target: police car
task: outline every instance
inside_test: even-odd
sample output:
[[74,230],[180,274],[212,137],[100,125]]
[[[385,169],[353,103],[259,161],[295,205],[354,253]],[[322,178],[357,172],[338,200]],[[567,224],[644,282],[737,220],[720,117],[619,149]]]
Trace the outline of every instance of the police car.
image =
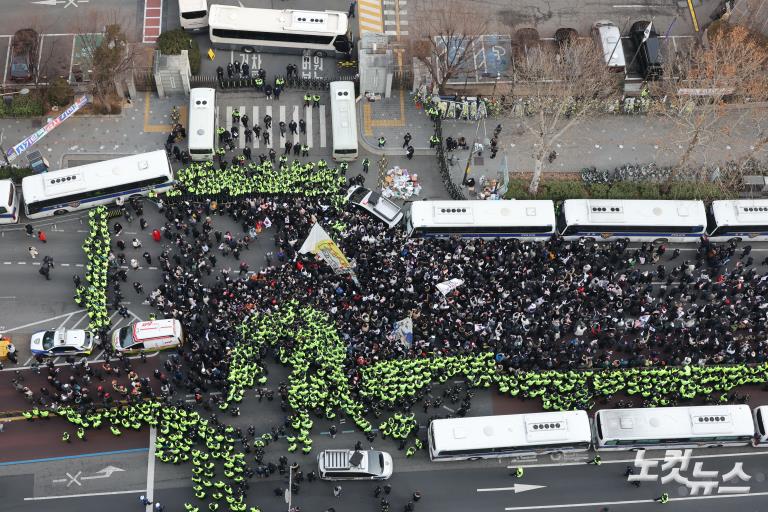
[[330,449],[321,452],[318,456],[318,472],[321,479],[328,480],[386,480],[393,474],[393,463],[391,455],[385,452],[376,450],[362,450]]
[[402,220],[403,216],[401,208],[388,199],[371,190],[357,185],[354,185],[348,189],[347,196],[348,201],[366,210],[373,215],[381,220],[391,228],[395,226]]
[[118,352],[132,354],[149,351],[157,351],[176,347],[183,344],[184,338],[181,323],[175,319],[164,319],[160,320],[134,322],[128,326],[113,331],[111,339],[113,348]]
[[89,331],[79,329],[71,330],[60,329],[58,330],[49,330],[37,332],[31,336],[30,348],[33,355],[40,355],[48,357],[53,357],[75,355],[87,355],[91,353],[94,345],[95,337],[93,333]]

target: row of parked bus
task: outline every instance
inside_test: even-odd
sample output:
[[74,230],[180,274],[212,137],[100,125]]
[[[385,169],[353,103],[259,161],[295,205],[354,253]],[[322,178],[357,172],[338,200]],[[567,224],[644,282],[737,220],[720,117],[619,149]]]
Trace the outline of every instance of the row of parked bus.
[[705,235],[712,241],[748,240],[761,241],[768,240],[768,199],[717,200],[707,205],[702,201],[684,200],[568,199],[559,204],[546,200],[448,201],[414,201],[405,212],[407,234],[411,237],[506,237],[536,240],[545,240],[556,234],[568,239],[591,238],[598,240],[628,239],[634,241],[693,243]]
[[584,410],[443,419],[432,420],[428,429],[429,451],[432,461],[479,459],[550,454],[584,453],[592,449],[596,451],[630,451],[641,449],[708,448],[732,446],[747,446],[768,447],[768,406],[759,406],[752,410],[746,405],[718,405],[709,406],[607,409],[597,411],[592,422]]

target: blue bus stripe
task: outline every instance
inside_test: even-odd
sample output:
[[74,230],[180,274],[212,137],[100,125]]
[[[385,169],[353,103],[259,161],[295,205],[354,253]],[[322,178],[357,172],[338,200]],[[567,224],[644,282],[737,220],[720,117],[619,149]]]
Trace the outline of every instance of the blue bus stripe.
[[[113,198],[137,192],[142,192],[166,187],[171,188],[175,182],[171,182],[147,188],[136,188],[121,192],[78,200],[81,204],[104,200],[105,199]],[[41,208],[38,213],[47,211],[63,207],[69,207],[69,202],[65,203],[61,203],[48,207]]]

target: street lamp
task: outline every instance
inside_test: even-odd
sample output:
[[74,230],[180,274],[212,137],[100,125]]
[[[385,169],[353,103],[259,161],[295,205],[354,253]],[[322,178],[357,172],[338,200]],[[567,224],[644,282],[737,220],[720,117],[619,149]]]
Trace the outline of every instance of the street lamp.
[[25,88],[23,88],[18,91],[11,92],[5,93],[0,93],[0,96],[11,96],[16,94],[25,95],[29,94],[30,90],[31,89]]

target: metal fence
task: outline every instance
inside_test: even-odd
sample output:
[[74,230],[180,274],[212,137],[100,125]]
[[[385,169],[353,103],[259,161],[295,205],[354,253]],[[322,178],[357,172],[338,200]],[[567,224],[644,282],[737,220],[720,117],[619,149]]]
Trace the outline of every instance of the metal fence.
[[463,200],[467,199],[462,190],[462,189],[453,182],[442,142],[443,138],[440,118],[438,117],[434,122],[436,135],[442,143],[438,145],[436,153],[441,176],[445,187],[451,199],[458,200]]

